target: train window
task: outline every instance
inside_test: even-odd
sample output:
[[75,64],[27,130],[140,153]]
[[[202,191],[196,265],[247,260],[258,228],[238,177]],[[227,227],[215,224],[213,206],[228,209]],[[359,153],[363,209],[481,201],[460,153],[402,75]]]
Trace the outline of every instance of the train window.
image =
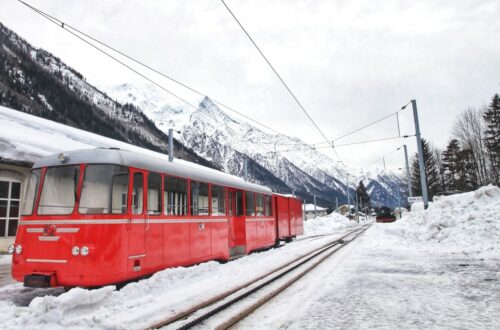
[[265,215],[267,216],[271,216],[273,215],[272,206],[272,196],[270,195],[264,195],[265,205]]
[[187,180],[179,178],[166,176],[164,178],[164,209],[165,214],[170,215],[187,215]]
[[79,206],[79,212],[82,214],[122,214],[126,212],[128,189],[128,184],[129,172],[127,167],[115,165],[88,165],[85,170],[83,185]]
[[132,213],[135,214],[142,214],[143,210],[143,182],[144,182],[142,173],[134,173],[133,180],[132,202]]
[[257,216],[261,216],[264,215],[264,199],[262,194],[256,194],[256,214]]
[[51,167],[46,170],[38,211],[39,214],[68,214],[72,213],[75,204],[78,180],[80,171],[78,166],[65,166],[63,167]]
[[26,188],[24,196],[24,201],[22,204],[22,215],[31,215],[33,211],[34,203],[38,191],[39,181],[40,183],[41,169],[31,171],[31,175]]
[[191,215],[209,215],[208,198],[208,184],[200,182],[195,181],[191,181]]
[[161,209],[162,205],[161,200],[161,191],[162,193],[161,184],[162,180],[161,179],[161,175],[156,173],[150,173],[148,176],[148,193],[147,197],[148,203],[148,214],[157,214],[155,215],[161,214]]
[[233,208],[233,200],[234,192],[232,191],[228,191],[228,207],[227,205],[228,210],[228,214],[229,216],[233,216],[234,211]]
[[247,191],[245,195],[246,205],[246,215],[249,216],[255,216],[255,195],[253,192],[249,192]]
[[221,186],[212,185],[211,187],[212,209],[212,215],[226,215],[226,197],[225,188]]
[[243,211],[243,195],[241,191],[237,191],[236,194],[236,216],[241,216],[244,214]]

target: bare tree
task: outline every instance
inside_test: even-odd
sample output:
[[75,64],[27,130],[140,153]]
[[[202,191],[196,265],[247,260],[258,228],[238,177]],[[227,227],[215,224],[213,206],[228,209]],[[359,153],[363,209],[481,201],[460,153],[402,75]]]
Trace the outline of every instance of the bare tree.
[[478,110],[471,108],[469,108],[460,114],[457,119],[453,128],[453,134],[459,141],[463,149],[467,149],[471,151],[474,162],[474,167],[479,185],[486,185],[490,180],[489,174],[487,168],[487,153],[484,141],[485,124],[484,121],[483,116],[485,109],[484,107]]

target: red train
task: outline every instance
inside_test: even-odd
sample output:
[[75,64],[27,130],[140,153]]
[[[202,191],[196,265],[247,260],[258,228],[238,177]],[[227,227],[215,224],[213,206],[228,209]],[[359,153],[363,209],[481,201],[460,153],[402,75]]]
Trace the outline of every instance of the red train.
[[274,194],[270,189],[221,172],[179,160],[170,163],[164,159],[121,150],[100,148],[89,150],[81,150],[49,156],[40,160],[34,165],[25,196],[22,214],[15,242],[8,250],[13,253],[12,274],[15,279],[30,287],[73,286],[93,287],[121,282],[145,276],[169,267],[191,265],[210,260],[229,260],[256,250],[271,247],[281,240],[289,241],[303,232],[302,201],[296,198]]

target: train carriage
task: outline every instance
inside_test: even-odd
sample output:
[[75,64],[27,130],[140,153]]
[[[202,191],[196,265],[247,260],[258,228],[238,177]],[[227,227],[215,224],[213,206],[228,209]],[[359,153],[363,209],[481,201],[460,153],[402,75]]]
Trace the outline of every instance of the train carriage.
[[301,200],[273,194],[270,189],[221,172],[183,161],[168,162],[164,159],[122,150],[97,148],[58,154],[46,157],[35,163],[27,189],[15,244],[9,249],[13,253],[12,276],[27,286],[41,287],[52,286],[100,286],[142,277],[168,267],[191,265],[210,260],[229,260],[256,250],[270,247],[280,240],[289,240],[302,232]]

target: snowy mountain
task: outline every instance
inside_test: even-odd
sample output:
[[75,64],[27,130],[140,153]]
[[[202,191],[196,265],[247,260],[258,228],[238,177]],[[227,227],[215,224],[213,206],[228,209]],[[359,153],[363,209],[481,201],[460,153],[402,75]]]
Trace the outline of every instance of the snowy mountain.
[[[192,149],[199,155],[221,166],[225,172],[243,176],[243,159],[249,159],[248,170],[250,178],[260,183],[270,185],[266,180],[270,177],[257,174],[264,169],[284,183],[284,187],[272,187],[277,191],[288,193],[293,191],[310,202],[313,195],[317,195],[324,206],[333,206],[337,197],[340,204],[346,200],[346,183],[349,177],[351,190],[356,186],[357,182],[354,175],[348,175],[348,169],[342,167],[335,161],[297,138],[280,134],[268,133],[225,111],[207,97],[197,99],[195,104],[199,104],[197,109],[181,103],[151,84],[123,84],[118,86],[104,87],[108,94],[121,102],[134,104],[153,120],[158,127],[166,132],[170,127],[181,131],[180,141]],[[376,203],[393,207],[397,205],[396,186],[402,182],[397,176],[381,174],[374,178],[370,178],[367,183]]]
[[391,172],[382,170],[381,171],[371,172],[367,172],[362,178],[362,180],[370,197],[372,206],[376,207],[387,206],[396,207],[400,204],[403,208],[407,206],[407,187],[405,179]]

